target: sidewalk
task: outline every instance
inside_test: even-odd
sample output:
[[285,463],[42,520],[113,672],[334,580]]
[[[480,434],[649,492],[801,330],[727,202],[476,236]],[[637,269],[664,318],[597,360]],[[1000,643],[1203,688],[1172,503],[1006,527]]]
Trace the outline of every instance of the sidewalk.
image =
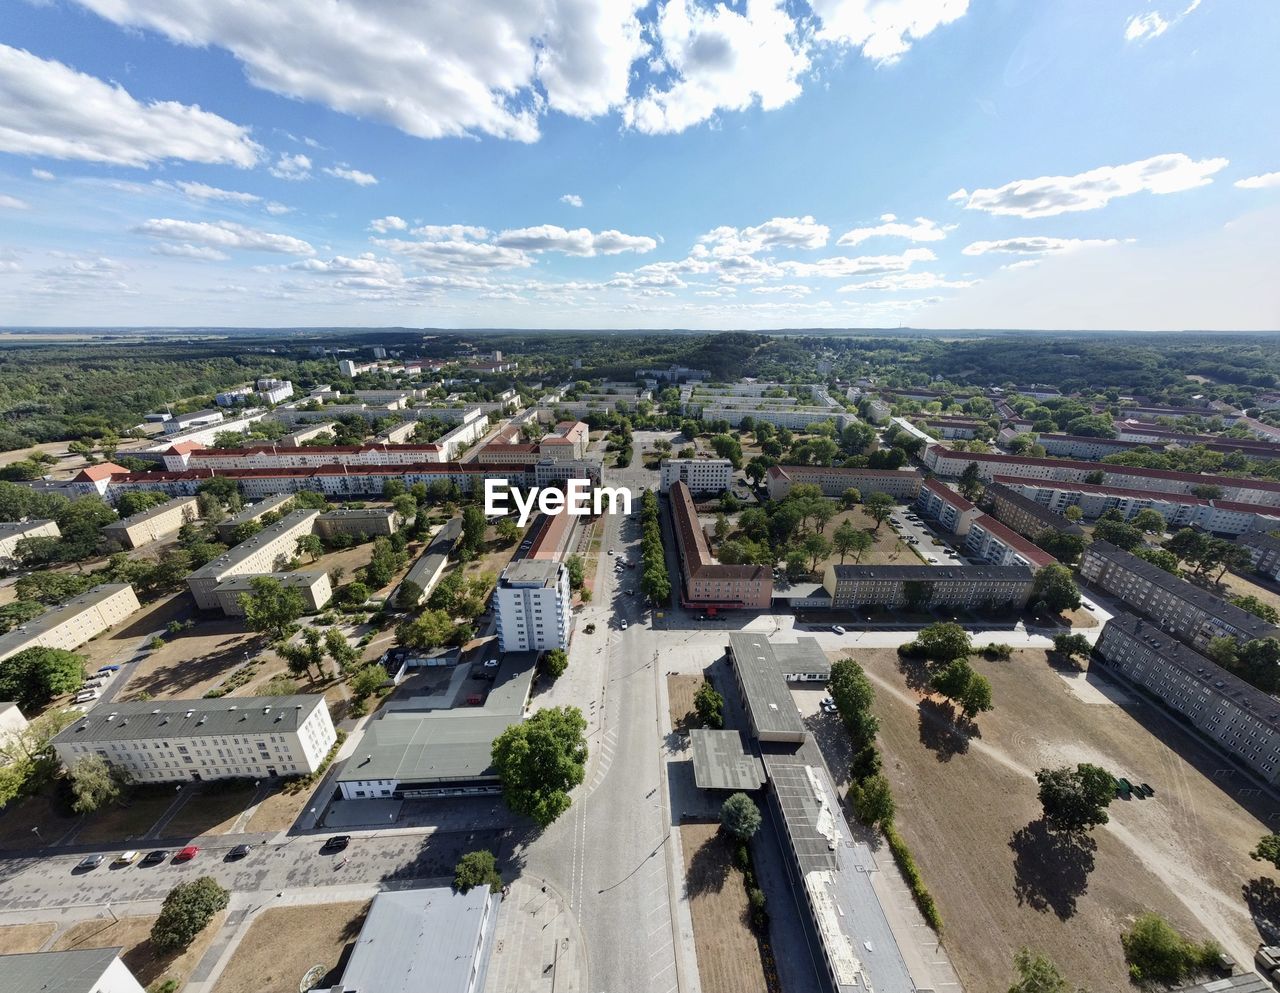
[[588,993],[587,950],[580,926],[557,889],[537,877],[523,876],[512,883],[500,907],[492,954],[489,961],[484,993]]

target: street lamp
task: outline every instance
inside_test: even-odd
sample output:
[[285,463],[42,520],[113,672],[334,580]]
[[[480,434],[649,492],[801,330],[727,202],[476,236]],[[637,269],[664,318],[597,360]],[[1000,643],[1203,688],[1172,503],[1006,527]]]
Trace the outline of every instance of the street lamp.
[[43,840],[38,826],[33,826],[31,830],[42,844]]

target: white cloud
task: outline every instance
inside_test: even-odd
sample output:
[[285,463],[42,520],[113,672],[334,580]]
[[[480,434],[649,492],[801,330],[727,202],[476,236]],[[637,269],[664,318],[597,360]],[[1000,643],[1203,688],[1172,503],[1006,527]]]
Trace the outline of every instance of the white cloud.
[[581,196],[574,194],[564,194],[559,199],[560,202],[576,208],[583,207],[583,202]]
[[301,255],[314,255],[314,248],[305,241],[286,235],[258,230],[229,221],[197,222],[165,218],[149,220],[133,229],[137,232],[178,244],[185,243],[223,249],[237,249]]
[[488,230],[483,227],[456,224],[452,225],[424,225],[413,229],[412,233],[428,241],[469,240],[482,240],[489,236]]
[[199,200],[249,204],[258,202],[261,198],[249,193],[233,191],[211,186],[200,182],[184,181],[178,181],[170,182],[157,180],[153,183],[158,187],[176,190],[193,199]]
[[44,181],[52,181],[56,178],[54,174],[47,170],[36,168],[32,168],[31,173],[32,177]]
[[899,221],[894,214],[883,214],[879,225],[852,229],[839,237],[837,245],[854,246],[873,237],[899,237],[914,242],[930,242],[944,239],[948,231],[952,230],[954,226],[940,227],[932,220],[918,216],[913,224]]
[[660,48],[664,79],[650,85],[640,97],[628,101],[623,112],[626,125],[648,134],[677,133],[709,120],[720,110],[744,110],[758,103],[765,111],[781,107],[798,97],[802,89],[800,79],[811,65],[800,27],[789,15],[782,0],[746,0],[741,13],[726,4],[705,7],[692,0],[669,0],[660,6],[652,30]]
[[1027,236],[998,240],[976,241],[962,249],[962,254],[972,256],[994,253],[1036,255],[1055,254],[1089,248],[1111,246],[1119,243],[1118,239],[1077,239],[1036,236]]
[[30,208],[30,204],[18,198],[4,194],[0,194],[0,209],[26,210]]
[[1234,184],[1236,188],[1253,190],[1271,188],[1280,186],[1280,172],[1271,172],[1237,180]]
[[796,277],[813,277],[836,278],[907,271],[917,262],[936,261],[936,256],[931,250],[924,248],[914,248],[897,255],[847,257],[831,257],[810,263],[790,261],[778,263],[782,270]]
[[1003,265],[1000,268],[1004,270],[1017,270],[1034,268],[1040,264],[1041,259],[1036,258],[1025,259]]
[[374,239],[374,243],[394,253],[412,258],[425,268],[453,270],[480,270],[529,267],[534,263],[532,257],[523,251],[465,238],[433,238],[420,241],[411,241],[404,239]]
[[292,212],[293,208],[281,203],[274,201],[269,201],[264,206],[265,211],[274,216],[278,216]]
[[272,175],[284,180],[297,181],[309,179],[312,162],[309,157],[301,153],[295,154],[282,153],[274,164],[268,169]]
[[372,220],[369,224],[369,229],[379,233],[387,233],[393,230],[405,230],[407,227],[407,222],[399,216],[393,215],[386,216]]
[[[1113,199],[1142,192],[1165,194],[1183,191],[1211,183],[1209,177],[1229,164],[1226,158],[1194,160],[1182,153],[1170,153],[1118,166],[1105,166],[1072,176],[1050,176],[1014,181],[994,189],[978,189],[967,195],[964,209],[978,209],[992,214],[1033,218],[1048,217],[1068,212],[1100,209]],[[964,191],[958,191],[951,197],[958,200]]]
[[812,293],[812,288],[802,284],[780,284],[768,286],[759,286],[751,288],[750,293],[760,295],[773,294],[790,296],[795,298],[806,296]]
[[535,227],[507,230],[500,233],[494,242],[498,246],[536,252],[553,251],[582,256],[601,254],[611,255],[630,251],[640,253],[645,253],[657,247],[657,241],[651,237],[630,235],[614,230],[610,230],[594,233],[585,228],[569,230],[555,225],[541,225]]
[[717,257],[728,257],[742,255],[753,255],[769,249],[813,249],[825,247],[829,236],[829,228],[816,222],[812,216],[798,217],[775,217],[759,225],[739,229],[731,226],[718,227],[699,238],[695,252],[706,251]]
[[874,280],[840,286],[837,292],[846,293],[868,291],[889,291],[969,288],[977,284],[978,280],[949,280],[945,277],[932,272],[890,274]]
[[378,179],[374,176],[366,172],[342,166],[327,167],[322,171],[331,176],[346,180],[361,186],[377,185]]
[[219,261],[226,260],[230,257],[226,253],[207,245],[193,245],[185,242],[177,243],[164,242],[152,247],[151,251],[156,254],[210,261]]
[[1158,11],[1132,15],[1126,23],[1124,35],[1126,42],[1144,42],[1160,36],[1176,25],[1200,6],[1201,0],[1191,0],[1190,4],[1179,13],[1167,17]]
[[967,12],[968,0],[810,0],[810,4],[822,23],[818,35],[820,39],[859,47],[865,57],[880,63],[893,63],[908,51],[913,41],[921,39],[939,27],[956,21]]
[[971,194],[963,187],[948,195],[947,200],[953,202],[959,202],[967,200]]
[[257,163],[262,149],[249,138],[249,129],[196,107],[172,101],[138,102],[124,88],[79,72],[59,62],[41,59],[31,53],[0,44],[0,152],[140,167],[171,159],[249,167]]

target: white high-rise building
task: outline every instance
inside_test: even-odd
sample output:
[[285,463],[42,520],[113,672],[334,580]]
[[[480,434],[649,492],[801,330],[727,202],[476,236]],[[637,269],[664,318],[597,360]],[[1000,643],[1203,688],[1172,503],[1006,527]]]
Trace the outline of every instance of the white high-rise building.
[[733,468],[729,459],[703,459],[669,459],[661,461],[660,492],[668,492],[672,484],[677,481],[684,482],[692,493],[722,492],[732,486]]
[[494,595],[494,601],[500,651],[507,652],[548,650],[568,647],[571,622],[571,594],[567,567],[555,561],[524,559],[510,564],[503,572]]

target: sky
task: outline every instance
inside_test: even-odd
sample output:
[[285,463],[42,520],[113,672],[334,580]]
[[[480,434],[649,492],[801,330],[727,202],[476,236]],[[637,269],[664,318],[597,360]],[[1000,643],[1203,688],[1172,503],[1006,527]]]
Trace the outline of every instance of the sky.
[[0,11],[0,322],[12,325],[187,326],[368,326],[746,329],[844,327],[1280,330],[1280,3],[1248,0],[340,0],[3,0]]

